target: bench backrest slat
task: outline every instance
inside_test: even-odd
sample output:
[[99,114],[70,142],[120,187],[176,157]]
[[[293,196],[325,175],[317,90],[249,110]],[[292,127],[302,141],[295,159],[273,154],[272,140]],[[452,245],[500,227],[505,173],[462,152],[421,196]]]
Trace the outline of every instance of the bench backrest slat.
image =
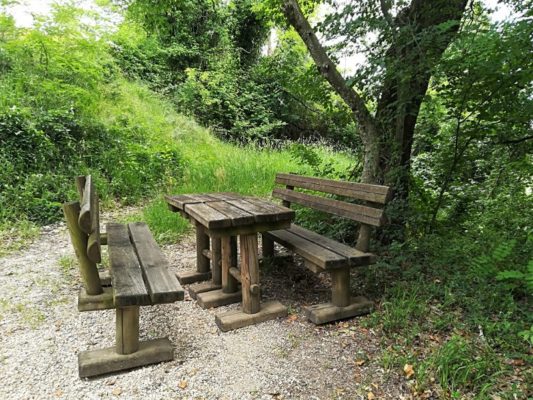
[[365,224],[376,226],[380,226],[384,224],[384,219],[383,210],[361,205],[349,203],[337,200],[294,191],[294,190],[275,188],[273,192],[273,196],[289,202],[293,202],[302,205],[321,211],[358,221]]
[[170,271],[167,259],[165,258],[150,232],[148,227],[145,223],[140,222],[127,224],[132,243],[134,247],[141,265],[143,275],[152,303],[156,304],[165,303],[171,303],[178,300],[182,300],[184,295],[183,289],[175,275]]
[[100,225],[99,218],[99,202],[96,190],[93,184],[92,178],[89,174],[88,176],[81,176],[76,179],[77,188],[80,195],[80,213],[78,222],[80,229],[88,235],[87,255],[93,262],[100,263],[101,261]]
[[385,186],[342,181],[290,174],[277,174],[275,183],[295,187],[327,193],[380,204],[385,204],[390,200],[391,192],[391,188]]

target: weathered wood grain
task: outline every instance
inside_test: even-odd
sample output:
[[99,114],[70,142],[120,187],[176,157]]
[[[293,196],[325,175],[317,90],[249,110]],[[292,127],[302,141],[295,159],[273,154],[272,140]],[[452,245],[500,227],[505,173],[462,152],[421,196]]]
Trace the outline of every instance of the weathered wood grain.
[[91,209],[95,201],[93,192],[94,188],[92,182],[92,177],[89,175],[85,177],[85,185],[82,198],[80,205],[80,213],[78,222],[81,229],[88,235],[92,233],[92,226]]
[[139,305],[147,305],[151,304],[150,297],[145,285],[140,264],[132,244],[131,244],[127,226],[122,224],[110,223],[107,224],[108,242],[108,248],[112,280],[112,285],[114,289],[114,302],[117,307],[121,307]]
[[220,330],[224,332],[236,329],[274,319],[286,317],[288,313],[287,307],[276,301],[270,301],[262,304],[261,308],[257,313],[249,314],[239,310],[234,310],[217,315],[215,321]]
[[259,285],[258,248],[257,234],[251,234],[249,235],[241,235],[239,240],[240,244],[240,267],[242,290],[242,295],[243,303],[242,302],[243,313],[252,314],[259,312],[260,308],[260,296],[258,292],[254,293],[250,288],[254,285]]
[[139,306],[134,306],[130,307],[121,307],[116,309],[116,341],[115,346],[117,354],[125,355],[135,353],[139,348]]
[[141,222],[128,224],[131,241],[136,251],[141,267],[145,284],[148,289],[152,304],[170,303],[184,299],[184,291],[176,277],[169,269],[170,265],[155,241],[147,225]]
[[212,282],[216,285],[221,285],[222,281],[221,262],[221,241],[219,237],[212,237],[211,240],[211,259],[210,257],[211,262]]
[[184,207],[185,212],[208,229],[213,229],[230,227],[232,224],[230,218],[224,214],[216,210],[208,205],[208,203],[197,203],[195,204],[186,204]]
[[75,250],[79,265],[83,283],[85,287],[87,294],[92,295],[97,295],[102,293],[102,287],[95,262],[90,259],[87,254],[87,244],[88,238],[86,233],[82,231],[78,223],[79,218],[80,206],[79,202],[71,202],[63,204],[63,209],[72,244]]
[[289,230],[289,232],[293,233],[303,238],[340,255],[346,257],[349,266],[366,266],[375,263],[377,258],[374,254],[362,252],[349,246],[345,245],[327,237],[293,224]]
[[233,276],[229,273],[230,268],[236,267],[237,263],[236,238],[227,236],[223,236],[221,239],[221,256],[222,278],[222,291],[225,293],[233,293],[237,291],[238,283]]
[[173,347],[168,338],[161,338],[140,342],[138,351],[127,355],[117,354],[114,347],[82,352],[79,353],[78,358],[79,376],[82,378],[96,376],[147,365],[167,361],[173,360]]
[[391,194],[391,189],[387,186],[367,184],[335,180],[290,174],[276,174],[276,184],[287,185],[300,188],[338,195],[352,198],[381,204],[385,204],[390,200]]
[[364,296],[350,298],[350,304],[344,307],[339,307],[331,303],[323,303],[310,306],[305,308],[304,311],[308,319],[315,324],[321,324],[371,313],[375,305]]
[[204,253],[205,250],[209,251],[210,245],[210,241],[205,228],[202,224],[196,222],[195,225],[196,240],[197,262],[197,273],[210,273],[210,259]]
[[329,269],[342,267],[348,265],[348,258],[327,249],[322,246],[310,241],[287,230],[276,230],[278,231],[265,232],[264,236],[272,238],[275,241],[281,244],[288,249],[301,256],[323,269]]
[[349,203],[341,201],[294,191],[285,189],[276,188],[273,192],[273,196],[322,211],[332,214],[351,219],[366,224],[377,226],[383,225],[385,221],[383,210],[361,205]]
[[209,207],[213,208],[226,216],[231,222],[231,226],[240,226],[252,224],[255,222],[255,217],[251,213],[233,205],[225,201],[215,201],[208,203]]

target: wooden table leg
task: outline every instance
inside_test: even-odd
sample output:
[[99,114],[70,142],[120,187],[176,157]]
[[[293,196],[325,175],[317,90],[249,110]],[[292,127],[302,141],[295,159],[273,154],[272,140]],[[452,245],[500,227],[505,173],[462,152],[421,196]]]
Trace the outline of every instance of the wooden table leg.
[[257,234],[240,235],[240,249],[241,251],[240,274],[242,285],[242,300],[243,298],[242,310],[236,310],[221,314],[216,316],[216,323],[222,331],[227,331],[266,321],[287,315],[287,307],[276,301],[267,302],[261,305],[260,300],[259,271]]
[[229,269],[236,266],[237,261],[236,246],[236,238],[229,236],[220,236],[221,258],[221,276],[222,288],[218,290],[207,291],[197,295],[197,303],[203,308],[210,308],[217,307],[234,303],[241,301],[242,296],[240,291],[238,289],[238,283],[233,276],[229,273]]
[[221,239],[222,257],[222,289],[224,293],[233,293],[238,291],[238,283],[236,279],[228,272],[231,267],[236,267],[237,263],[237,244],[236,237],[225,237]]
[[253,314],[260,311],[259,269],[258,262],[258,249],[257,234],[251,235],[242,235],[240,238],[241,262],[240,264],[241,268],[242,292],[242,304],[243,312],[249,314]]
[[212,280],[213,284],[217,285],[221,285],[222,281],[221,270],[221,239],[218,237],[213,237],[211,240],[211,262]]
[[177,276],[181,284],[190,284],[196,282],[209,280],[211,278],[210,263],[210,259],[204,254],[204,250],[209,250],[209,237],[204,226],[197,222],[196,223],[196,238],[197,260],[197,271],[191,271],[179,272]]

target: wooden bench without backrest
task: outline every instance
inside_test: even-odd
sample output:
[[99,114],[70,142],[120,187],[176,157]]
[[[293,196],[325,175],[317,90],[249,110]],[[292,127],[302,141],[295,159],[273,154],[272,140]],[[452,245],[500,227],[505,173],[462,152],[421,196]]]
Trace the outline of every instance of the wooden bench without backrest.
[[[376,256],[368,252],[368,235],[361,235],[355,249],[319,234],[293,224],[289,229],[266,232],[263,236],[263,257],[272,258],[274,254],[274,241],[302,257],[306,266],[315,273],[326,271],[330,273],[332,281],[332,302],[310,306],[306,310],[307,317],[316,324],[320,324],[364,314],[372,310],[373,304],[363,296],[351,297],[350,288],[350,268],[375,264]],[[277,174],[275,183],[286,187],[273,189],[273,196],[282,200],[284,206],[289,207],[292,202],[321,211],[358,221],[361,225],[361,229],[367,229],[371,226],[381,226],[386,222],[382,207],[391,197],[390,187],[333,180],[289,174]],[[360,200],[364,204],[358,204],[298,191],[295,188],[324,193]]]
[[[78,311],[89,311],[111,309],[116,309],[116,346],[111,348],[82,352],[78,356],[79,372],[80,378],[109,373],[173,359],[173,349],[169,340],[165,338],[139,342],[139,307],[183,300],[184,292],[176,277],[169,269],[169,264],[154,240],[146,224],[142,223],[119,224],[115,223],[107,223],[107,233],[101,236],[99,220],[99,201],[90,176],[76,178],[80,202],[64,203],[63,208],[72,243],[79,263],[83,285],[78,298]],[[100,275],[96,265],[101,262],[101,245],[107,244],[110,264],[110,280]]]

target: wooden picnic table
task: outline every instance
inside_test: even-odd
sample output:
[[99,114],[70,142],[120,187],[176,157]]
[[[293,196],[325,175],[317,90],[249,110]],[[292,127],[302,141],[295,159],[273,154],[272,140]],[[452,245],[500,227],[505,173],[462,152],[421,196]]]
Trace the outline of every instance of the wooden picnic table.
[[[242,301],[242,309],[221,314],[216,316],[216,323],[223,332],[287,315],[287,308],[277,301],[260,302],[259,262],[257,233],[289,228],[295,216],[294,211],[286,207],[271,203],[263,199],[232,193],[208,193],[206,194],[188,194],[165,197],[170,210],[176,212],[187,218],[195,225],[197,250],[197,271],[177,274],[181,284],[188,284],[211,279],[211,281],[190,286],[190,293],[203,308],[216,307]],[[237,268],[237,236],[240,244],[240,268]],[[237,287],[240,281],[241,290]]]

